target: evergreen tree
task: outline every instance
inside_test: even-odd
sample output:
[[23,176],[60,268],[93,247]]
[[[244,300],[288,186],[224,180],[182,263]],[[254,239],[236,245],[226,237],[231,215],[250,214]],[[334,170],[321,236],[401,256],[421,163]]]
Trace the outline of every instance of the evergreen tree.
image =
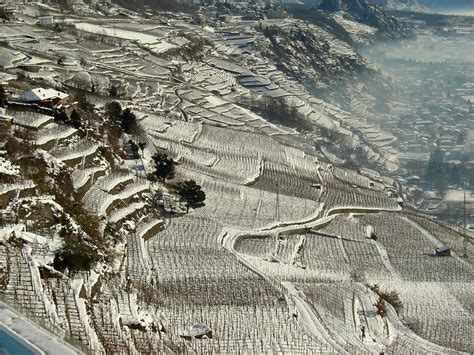
[[176,185],[176,191],[180,197],[180,199],[186,203],[187,211],[188,213],[190,207],[196,208],[194,207],[202,206],[206,196],[200,185],[196,184],[195,180],[186,180],[188,181],[181,182]]
[[175,168],[174,165],[174,161],[170,158],[168,158],[167,154],[163,153],[157,153],[152,157],[155,169],[154,176],[155,176],[163,181],[166,179],[170,179],[174,177]]
[[122,108],[119,102],[115,101],[113,101],[108,103],[104,106],[105,112],[105,116],[110,122],[117,123],[119,122],[121,113],[122,112]]
[[111,97],[117,97],[118,95],[118,91],[117,89],[113,84],[109,90],[109,93]]
[[453,166],[451,169],[449,183],[452,185],[460,185],[462,182],[461,173],[459,168],[457,165],[453,165]]
[[444,164],[442,151],[438,148],[437,148],[431,153],[425,177],[430,181],[433,181],[442,178],[443,172],[443,164]]
[[121,127],[125,133],[132,133],[137,130],[135,129],[137,128],[136,117],[134,113],[128,108],[124,110],[123,110],[120,116],[121,118]]
[[133,140],[129,140],[130,148],[131,146],[132,155],[134,159],[138,159],[140,158],[139,151],[139,147]]
[[0,107],[4,107],[4,106],[6,103],[6,93],[3,87],[4,86],[0,86]]
[[446,181],[445,177],[446,173],[443,153],[440,148],[436,148],[431,154],[430,159],[428,163],[427,170],[425,174],[425,181],[433,186],[440,191],[443,191],[446,185]]
[[67,114],[64,109],[56,109],[53,113],[54,120],[57,122],[67,123],[69,122],[69,118]]
[[81,117],[78,111],[74,109],[71,113],[70,118],[70,120],[73,126],[77,129],[81,128],[82,126]]

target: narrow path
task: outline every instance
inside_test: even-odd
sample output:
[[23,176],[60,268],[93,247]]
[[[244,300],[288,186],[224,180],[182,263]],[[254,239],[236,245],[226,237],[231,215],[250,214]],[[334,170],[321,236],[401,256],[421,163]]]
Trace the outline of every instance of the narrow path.
[[373,243],[376,247],[383,263],[387,270],[389,271],[393,278],[400,279],[401,277],[399,274],[392,265],[389,258],[388,253],[386,249],[381,243],[374,241],[372,241]]
[[335,349],[339,354],[348,354],[348,352],[338,344],[326,330],[323,324],[308,304],[304,299],[304,295],[292,282],[282,282],[282,285],[287,289],[293,300],[298,310],[300,321],[305,328],[316,338],[321,341],[326,345],[328,345]]
[[176,87],[174,91],[175,95],[178,97],[179,101],[179,102],[175,107],[179,109],[183,115],[184,121],[188,122],[189,120],[188,116],[184,109],[183,109],[179,106],[183,103],[184,99],[181,96],[178,91],[179,89],[179,87]]

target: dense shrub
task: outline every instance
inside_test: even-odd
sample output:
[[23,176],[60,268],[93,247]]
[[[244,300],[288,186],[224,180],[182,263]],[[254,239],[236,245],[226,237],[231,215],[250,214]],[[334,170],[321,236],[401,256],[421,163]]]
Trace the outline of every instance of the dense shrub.
[[95,265],[98,260],[98,253],[92,245],[80,238],[75,239],[71,238],[67,238],[64,245],[57,253],[53,261],[54,268],[60,271],[67,269],[71,272],[85,271],[90,269]]
[[170,158],[169,158],[167,154],[163,153],[158,153],[152,156],[154,167],[154,172],[150,179],[158,178],[163,181],[166,179],[173,179],[175,171],[174,161]]
[[195,180],[189,180],[182,182],[178,183],[175,188],[177,193],[180,197],[180,199],[186,203],[187,211],[189,211],[189,207],[193,207],[193,208],[197,207],[202,206],[206,196],[200,185],[196,184]]
[[380,297],[379,298],[376,304],[374,304],[377,310],[377,314],[383,317],[385,316],[387,312],[385,302],[386,302],[392,305],[397,313],[398,314],[401,310],[403,306],[398,293],[395,291],[385,292],[381,291],[379,285],[375,284],[374,286],[367,286]]

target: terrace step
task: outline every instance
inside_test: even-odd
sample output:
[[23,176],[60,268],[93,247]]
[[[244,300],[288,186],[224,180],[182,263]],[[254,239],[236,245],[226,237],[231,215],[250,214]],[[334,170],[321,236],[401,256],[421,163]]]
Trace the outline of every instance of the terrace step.
[[91,165],[94,159],[98,154],[98,150],[100,146],[98,143],[87,139],[82,139],[78,143],[65,147],[57,147],[50,150],[50,154],[61,162],[71,167],[75,167],[79,164],[82,169]]
[[62,142],[77,135],[78,135],[79,131],[73,127],[62,124],[50,123],[41,128],[38,133],[35,142],[36,146],[42,149],[46,150],[50,150],[57,145]]

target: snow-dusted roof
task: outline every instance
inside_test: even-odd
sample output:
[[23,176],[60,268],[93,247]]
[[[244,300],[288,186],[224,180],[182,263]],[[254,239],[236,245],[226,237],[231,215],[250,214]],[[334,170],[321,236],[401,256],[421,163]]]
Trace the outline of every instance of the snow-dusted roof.
[[57,98],[62,99],[68,98],[69,96],[68,94],[52,89],[37,88],[28,91],[23,94],[23,96],[24,100],[28,102],[35,101],[49,100]]

